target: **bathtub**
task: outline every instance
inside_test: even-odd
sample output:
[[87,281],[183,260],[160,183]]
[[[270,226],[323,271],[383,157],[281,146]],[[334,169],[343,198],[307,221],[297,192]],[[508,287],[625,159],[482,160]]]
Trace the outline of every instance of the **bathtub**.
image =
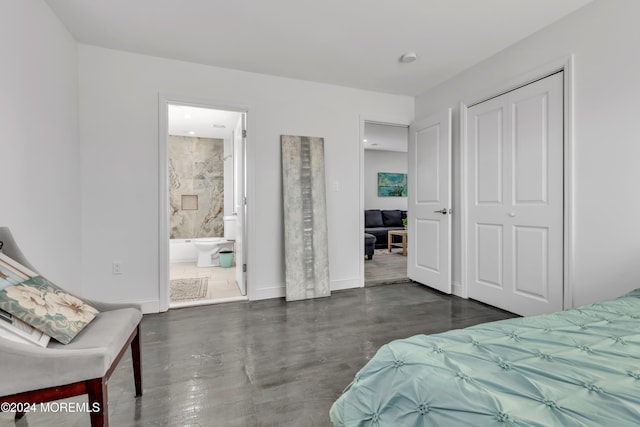
[[195,262],[198,257],[198,250],[192,242],[196,239],[170,239],[169,258],[170,263],[183,262]]

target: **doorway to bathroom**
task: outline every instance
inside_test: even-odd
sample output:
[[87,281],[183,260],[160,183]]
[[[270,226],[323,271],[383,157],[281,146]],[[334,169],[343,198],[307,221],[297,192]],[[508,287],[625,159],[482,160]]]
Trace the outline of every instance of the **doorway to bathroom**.
[[166,273],[168,308],[179,308],[242,300],[247,300],[245,271],[246,261],[245,232],[246,228],[245,179],[246,112],[222,109],[206,105],[168,100],[165,104],[166,112],[166,163],[166,178],[165,205],[168,210],[166,224],[168,239],[168,268],[164,269]]

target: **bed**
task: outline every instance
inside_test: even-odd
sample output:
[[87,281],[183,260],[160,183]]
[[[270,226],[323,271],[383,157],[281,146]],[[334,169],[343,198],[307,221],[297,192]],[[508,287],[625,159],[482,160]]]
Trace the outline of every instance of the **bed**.
[[552,314],[504,320],[428,336],[420,335],[392,342],[381,347],[373,358],[356,374],[355,378],[331,408],[330,415],[334,426],[613,426],[640,426],[640,288],[620,298]]

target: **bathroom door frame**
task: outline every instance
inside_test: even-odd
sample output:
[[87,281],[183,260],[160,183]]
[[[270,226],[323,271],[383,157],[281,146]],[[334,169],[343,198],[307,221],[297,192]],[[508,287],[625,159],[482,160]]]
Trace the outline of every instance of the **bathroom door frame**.
[[[159,126],[159,143],[158,166],[159,188],[158,271],[158,284],[159,312],[169,311],[169,282],[170,278],[169,255],[170,224],[169,217],[169,189],[168,158],[168,112],[170,104],[236,112],[245,114],[245,127],[246,131],[244,155],[244,193],[245,212],[244,225],[242,229],[244,245],[244,265],[246,266],[252,257],[252,250],[248,243],[253,241],[251,233],[253,229],[252,225],[253,213],[252,204],[247,202],[252,199],[254,177],[250,151],[250,134],[249,130],[252,126],[253,116],[250,107],[238,104],[234,105],[203,99],[177,95],[159,94],[158,102]],[[244,268],[243,274],[246,287],[246,295],[241,299],[250,299],[251,287],[246,268]]]

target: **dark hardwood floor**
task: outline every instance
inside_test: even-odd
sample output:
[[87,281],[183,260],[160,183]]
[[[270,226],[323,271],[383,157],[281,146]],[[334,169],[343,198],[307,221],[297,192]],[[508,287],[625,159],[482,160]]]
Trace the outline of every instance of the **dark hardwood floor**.
[[[472,301],[444,295],[417,284],[405,283],[337,292],[328,298],[287,303],[283,299],[232,303],[173,310],[166,313],[145,315],[142,323],[143,397],[135,399],[130,355],[125,356],[111,378],[108,389],[111,426],[328,426],[330,407],[357,372],[374,354],[380,346],[392,340],[423,333],[430,334],[490,321],[511,318],[512,314]],[[16,426],[89,426],[88,413],[30,413]],[[0,426],[13,425],[12,414],[0,413]],[[69,400],[83,402],[86,396]]]

